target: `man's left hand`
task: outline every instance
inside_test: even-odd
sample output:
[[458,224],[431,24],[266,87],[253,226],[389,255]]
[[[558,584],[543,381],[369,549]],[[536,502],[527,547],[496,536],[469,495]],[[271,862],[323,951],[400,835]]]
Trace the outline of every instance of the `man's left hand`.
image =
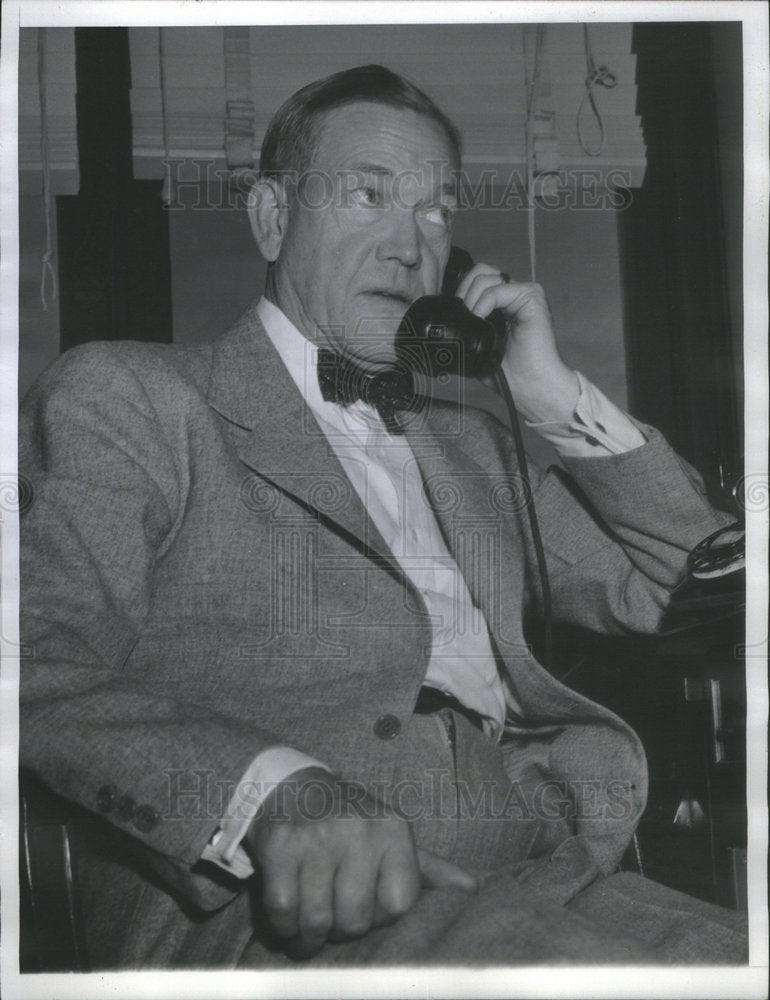
[[456,293],[475,315],[486,318],[495,308],[503,311],[508,325],[508,343],[502,366],[517,405],[526,418],[535,421],[568,421],[572,419],[579,394],[577,376],[562,360],[557,347],[550,312],[543,289],[540,285],[509,280],[497,268],[481,263],[474,266],[463,278]]

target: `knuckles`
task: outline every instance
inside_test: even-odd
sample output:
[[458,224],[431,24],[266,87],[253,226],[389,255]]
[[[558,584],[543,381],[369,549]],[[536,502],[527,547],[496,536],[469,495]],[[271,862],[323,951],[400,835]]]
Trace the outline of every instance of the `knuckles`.
[[300,934],[306,938],[326,940],[329,936],[334,925],[333,916],[329,913],[325,911],[309,914],[300,921]]
[[391,886],[387,899],[381,900],[380,905],[387,919],[393,921],[398,919],[406,915],[415,903],[418,893],[415,887],[404,885],[398,886]]
[[263,905],[265,910],[270,917],[283,921],[288,916],[292,916],[296,908],[296,899],[290,896],[288,892],[272,891],[268,889],[263,895]]
[[371,918],[361,918],[341,920],[336,923],[334,937],[343,940],[346,938],[357,938],[362,937],[372,928],[372,922]]

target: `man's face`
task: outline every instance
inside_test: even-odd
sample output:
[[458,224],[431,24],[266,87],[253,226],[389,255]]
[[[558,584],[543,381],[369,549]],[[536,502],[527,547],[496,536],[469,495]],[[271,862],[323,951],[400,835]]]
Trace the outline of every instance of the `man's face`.
[[394,337],[400,320],[410,303],[423,294],[437,294],[450,249],[452,222],[456,205],[450,176],[455,165],[448,139],[438,122],[410,110],[363,102],[332,110],[323,119],[315,162],[290,202],[288,224],[274,272],[276,302],[309,339],[334,346],[374,365],[392,361]]

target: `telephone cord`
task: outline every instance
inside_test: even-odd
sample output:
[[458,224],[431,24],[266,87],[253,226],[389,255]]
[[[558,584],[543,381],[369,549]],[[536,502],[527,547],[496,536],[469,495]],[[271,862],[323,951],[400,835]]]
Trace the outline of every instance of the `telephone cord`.
[[[544,666],[550,673],[552,666],[552,600],[543,545],[535,508],[534,499],[530,496],[527,506],[527,510],[533,544],[535,550],[542,595]],[[500,364],[493,369],[498,388],[502,395],[508,411],[520,472],[526,485],[530,484],[527,458],[517,412],[511,391]]]
[[530,265],[530,281],[536,282],[536,250],[535,211],[536,207],[534,187],[535,175],[534,130],[535,102],[540,71],[540,57],[544,39],[545,27],[539,24],[536,28],[532,74],[530,78],[526,48],[526,33],[523,33],[525,82],[527,99],[525,134],[525,148],[528,238]]
[[57,271],[53,262],[55,257],[53,236],[51,174],[49,140],[48,111],[47,99],[46,28],[37,28],[37,60],[40,117],[40,147],[46,246],[41,256],[41,270],[40,293],[41,304],[44,311],[49,310],[46,295],[46,286],[50,278],[52,297],[54,301],[58,298]]

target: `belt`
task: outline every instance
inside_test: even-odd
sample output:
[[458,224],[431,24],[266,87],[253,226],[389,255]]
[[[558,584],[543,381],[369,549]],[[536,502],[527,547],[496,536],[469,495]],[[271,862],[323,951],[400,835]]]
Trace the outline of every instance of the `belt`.
[[454,697],[430,686],[423,686],[420,690],[414,709],[414,713],[423,715],[437,712],[444,708],[448,708],[466,718],[478,729],[483,732],[483,720],[480,714],[465,706]]

